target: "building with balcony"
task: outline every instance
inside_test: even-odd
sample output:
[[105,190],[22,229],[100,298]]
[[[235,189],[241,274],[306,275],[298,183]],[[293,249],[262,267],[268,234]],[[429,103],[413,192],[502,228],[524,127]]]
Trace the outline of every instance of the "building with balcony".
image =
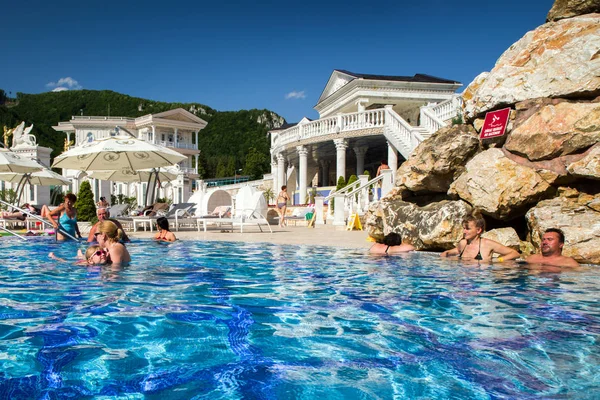
[[314,108],[319,112],[319,119],[313,120],[306,118],[295,124],[289,124],[270,131],[271,139],[271,169],[275,193],[283,184],[295,191],[294,203],[304,203],[308,195],[307,190],[309,186],[327,187],[334,186],[341,175],[347,180],[351,174],[360,175],[367,170],[373,178],[382,160],[386,160],[394,173],[402,161],[406,160],[419,143],[436,131],[450,123],[460,110],[460,98],[455,92],[462,84],[456,81],[420,74],[412,76],[391,76],[360,74],[342,70],[334,70]]
[[[156,114],[150,114],[136,118],[120,117],[86,116],[73,116],[71,120],[66,122],[59,122],[57,126],[52,126],[56,131],[63,132],[67,135],[66,142],[67,146],[78,146],[91,141],[115,135],[117,126],[124,128],[142,140],[172,148],[188,158],[178,164],[179,173],[177,179],[169,183],[163,182],[157,196],[169,198],[175,203],[184,202],[191,195],[194,183],[198,176],[198,157],[200,153],[198,146],[198,132],[207,126],[207,122],[183,109],[179,108]],[[63,175],[73,182],[69,189],[75,193],[79,191],[79,186],[83,180],[89,180],[91,184],[96,201],[102,196],[109,198],[111,194],[137,197],[140,206],[144,200],[147,189],[147,182],[133,183],[127,183],[103,181],[87,177],[87,172],[73,170],[63,170]]]

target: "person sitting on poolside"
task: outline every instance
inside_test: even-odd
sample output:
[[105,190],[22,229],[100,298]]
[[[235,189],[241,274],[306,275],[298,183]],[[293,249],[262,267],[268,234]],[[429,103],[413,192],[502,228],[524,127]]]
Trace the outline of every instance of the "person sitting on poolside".
[[[81,258],[74,265],[104,265],[109,263],[107,257],[107,252],[98,245],[93,245],[88,247],[84,256],[81,252],[81,250],[78,251],[78,258]],[[49,257],[55,260],[65,262],[67,261],[58,257],[53,253],[54,252],[49,253]]]
[[571,257],[561,255],[562,254],[565,238],[564,234],[561,229],[551,228],[546,230],[542,237],[541,254],[535,254],[528,257],[524,260],[528,263],[539,264],[562,267],[575,267],[579,266],[579,263]]
[[123,234],[122,230],[118,228],[116,224],[111,221],[105,220],[99,224],[97,231],[94,235],[100,246],[108,252],[107,258],[112,265],[121,265],[128,264],[131,260],[130,254],[124,244],[120,242]]
[[96,210],[98,222],[92,226],[87,239],[87,242],[95,242],[95,234],[97,230],[100,223],[106,220],[113,222],[117,227],[123,231],[123,235],[121,241],[124,243],[131,242],[124,230],[120,222],[112,218],[111,220],[109,210],[106,208],[99,208]]
[[369,250],[369,254],[394,254],[410,252],[416,249],[411,245],[406,243],[402,243],[402,239],[400,234],[392,232],[387,235],[385,235],[382,241],[374,244]]
[[463,239],[459,241],[457,247],[453,249],[442,252],[441,257],[456,256],[460,259],[466,259],[487,261],[491,261],[493,253],[499,254],[498,260],[499,262],[515,259],[519,257],[519,253],[515,250],[490,239],[480,238],[485,229],[485,221],[480,213],[474,212],[463,220]]
[[100,197],[100,199],[97,203],[97,207],[100,208],[106,208],[110,206],[111,205],[107,202],[105,197]]
[[169,242],[173,242],[177,240],[174,234],[170,231],[169,226],[169,220],[165,217],[161,217],[157,219],[156,224],[158,231],[154,238],[155,240]]

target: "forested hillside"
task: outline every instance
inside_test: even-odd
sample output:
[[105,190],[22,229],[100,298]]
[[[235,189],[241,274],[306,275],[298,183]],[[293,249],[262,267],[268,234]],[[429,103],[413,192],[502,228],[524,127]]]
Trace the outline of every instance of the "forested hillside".
[[203,178],[228,177],[235,173],[259,177],[270,170],[268,130],[285,122],[282,118],[268,110],[244,110],[232,112],[220,112],[209,107],[198,103],[167,103],[137,98],[111,91],[80,90],[31,94],[17,93],[16,99],[10,99],[0,89],[0,125],[13,127],[24,120],[27,125],[34,124],[33,133],[37,138],[39,144],[53,149],[52,158],[62,152],[65,135],[52,129],[59,121],[69,121],[73,115],[138,117],[144,115],[157,113],[176,108],[182,108],[191,112],[208,122],[208,126],[199,133],[200,161],[199,171]]

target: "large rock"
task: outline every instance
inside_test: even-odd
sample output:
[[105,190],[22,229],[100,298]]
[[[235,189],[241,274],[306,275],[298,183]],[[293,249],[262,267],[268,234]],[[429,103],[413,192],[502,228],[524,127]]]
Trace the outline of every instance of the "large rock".
[[537,206],[528,211],[526,215],[533,245],[539,251],[542,235],[547,228],[560,228],[565,234],[565,245],[563,249],[563,254],[574,258],[581,263],[587,263],[600,264],[600,212],[594,210],[588,206],[572,198],[558,197],[553,199],[540,202]]
[[548,160],[560,156],[576,153],[591,146],[600,141],[600,103],[576,103],[564,101],[556,104],[535,104],[532,114],[529,109],[524,112],[527,116],[524,120],[517,118],[505,144],[506,149],[513,153],[527,157],[530,161]]
[[555,21],[580,15],[592,13],[600,13],[600,2],[597,0],[556,0],[547,16],[547,21]]
[[596,144],[581,160],[572,163],[566,168],[570,173],[575,176],[600,180],[600,144]]
[[521,242],[518,235],[516,231],[512,228],[506,227],[508,228],[499,228],[488,231],[482,234],[481,236],[488,239],[493,240],[505,246],[512,248],[516,250],[520,250]]
[[451,186],[448,193],[453,196],[458,196],[486,214],[498,219],[504,220],[523,215],[526,211],[526,207],[552,195],[554,190],[535,170],[520,165],[506,157],[501,149],[493,148],[478,154],[466,164],[466,170]]
[[443,250],[453,248],[463,235],[462,221],[473,210],[468,204],[462,201],[444,201],[433,203],[423,207],[419,207],[415,204],[396,199],[386,199],[372,205],[367,214],[365,225],[371,237],[380,238],[393,231],[401,234],[404,241],[408,242],[420,250]]
[[471,125],[457,125],[452,127],[442,129],[419,145],[406,162],[401,165],[396,174],[396,185],[405,187],[415,193],[429,193],[433,192],[446,193],[457,172],[462,172],[465,162],[474,155],[479,148],[478,136]]
[[567,171],[567,166],[582,159],[586,155],[589,150],[583,153],[558,157],[551,160],[537,161],[533,162],[524,157],[513,154],[504,148],[502,148],[504,155],[511,160],[523,166],[533,169],[548,183],[552,185],[558,185],[572,182],[576,179]]
[[588,14],[583,16],[547,23],[528,33],[506,51],[499,59],[490,73],[480,74],[463,93],[465,117],[469,121],[492,109],[514,104],[523,100],[542,97],[573,97],[577,95],[591,98],[600,94],[600,24],[600,14]]

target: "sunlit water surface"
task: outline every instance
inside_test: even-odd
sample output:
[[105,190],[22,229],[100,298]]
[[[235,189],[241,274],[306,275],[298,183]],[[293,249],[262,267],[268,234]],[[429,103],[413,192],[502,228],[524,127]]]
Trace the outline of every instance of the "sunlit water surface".
[[194,398],[235,399],[546,398],[600,398],[600,285],[597,270],[589,269],[561,274],[495,266],[463,265],[429,254],[383,257],[366,256],[362,251],[322,247],[182,241],[167,246],[139,240],[129,245],[134,262],[124,269],[88,268],[49,260],[48,251],[73,260],[76,244],[56,244],[51,239],[35,238],[25,243],[5,237],[0,240],[0,398],[78,398],[82,397],[182,399]]

